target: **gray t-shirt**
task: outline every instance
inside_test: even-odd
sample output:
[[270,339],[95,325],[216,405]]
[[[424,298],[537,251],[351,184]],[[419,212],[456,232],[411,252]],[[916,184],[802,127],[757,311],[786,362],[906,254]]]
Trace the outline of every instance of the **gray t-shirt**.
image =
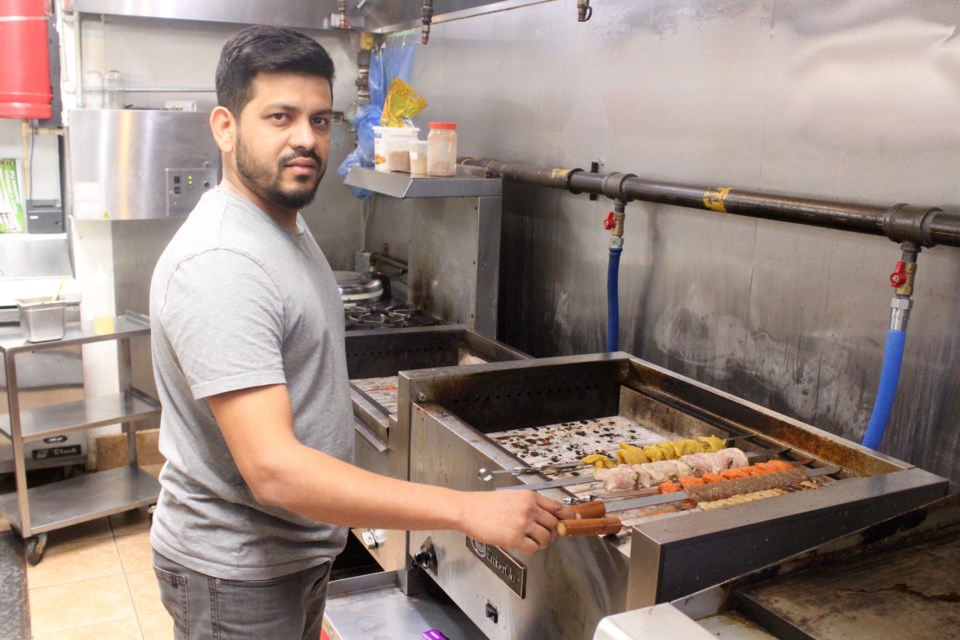
[[161,255],[152,278],[150,301],[154,371],[162,407],[159,449],[167,460],[160,474],[162,489],[154,517],[151,539],[155,551],[193,570],[220,578],[251,580],[270,579],[332,560],[346,544],[346,529],[313,521],[285,510],[258,504],[238,470],[205,398],[220,393],[265,385],[286,384],[291,398],[295,435],[302,444],[351,462],[353,455],[352,414],[345,357],[343,307],[332,270],[300,216],[296,233],[284,229],[245,199],[219,188],[206,194]]

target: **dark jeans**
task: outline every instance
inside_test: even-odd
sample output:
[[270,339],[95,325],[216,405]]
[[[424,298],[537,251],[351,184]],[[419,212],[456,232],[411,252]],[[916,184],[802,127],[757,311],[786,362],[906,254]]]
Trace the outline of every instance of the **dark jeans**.
[[330,569],[329,563],[270,580],[250,581],[214,578],[188,569],[154,552],[153,557],[154,570],[159,582],[162,602],[173,619],[176,640],[319,640]]

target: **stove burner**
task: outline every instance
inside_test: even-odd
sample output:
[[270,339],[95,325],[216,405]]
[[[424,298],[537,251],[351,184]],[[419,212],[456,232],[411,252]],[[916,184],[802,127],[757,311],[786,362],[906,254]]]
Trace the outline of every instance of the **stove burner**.
[[444,323],[440,320],[427,314],[420,310],[404,304],[397,304],[389,302],[381,302],[372,304],[356,305],[346,310],[346,329],[400,328],[409,327],[434,326]]

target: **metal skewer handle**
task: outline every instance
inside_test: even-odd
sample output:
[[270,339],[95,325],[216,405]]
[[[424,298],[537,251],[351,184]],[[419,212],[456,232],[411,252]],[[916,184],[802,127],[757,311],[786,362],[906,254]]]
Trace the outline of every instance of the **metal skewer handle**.
[[494,475],[509,474],[516,476],[521,475],[541,473],[542,474],[550,474],[580,468],[585,466],[581,461],[575,462],[545,465],[538,467],[515,467],[504,469],[498,469],[492,470],[485,468],[480,468],[477,473],[477,477],[481,480],[487,482],[492,480]]

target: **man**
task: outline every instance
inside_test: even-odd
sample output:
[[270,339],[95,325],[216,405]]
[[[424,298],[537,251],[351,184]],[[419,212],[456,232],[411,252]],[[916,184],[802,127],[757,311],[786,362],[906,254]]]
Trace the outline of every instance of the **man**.
[[167,460],[160,476],[162,487],[151,534],[155,568],[165,606],[174,618],[177,638],[318,639],[331,560],[344,548],[348,526],[402,529],[453,529],[486,543],[533,553],[553,540],[558,517],[575,517],[568,507],[532,492],[461,492],[386,478],[352,466],[352,417],[345,361],[342,304],[332,271],[297,211],[312,200],[327,165],[331,126],[333,64],[325,50],[313,40],[292,30],[253,26],[226,43],[216,72],[218,107],[211,113],[211,130],[222,152],[224,177],[218,188],[205,195],[158,261],[151,287],[154,369],[163,408],[160,447]]

